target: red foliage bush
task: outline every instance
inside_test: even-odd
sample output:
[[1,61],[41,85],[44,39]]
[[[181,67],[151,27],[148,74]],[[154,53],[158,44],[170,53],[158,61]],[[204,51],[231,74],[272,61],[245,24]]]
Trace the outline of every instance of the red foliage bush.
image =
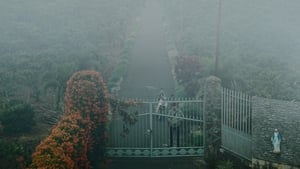
[[100,73],[93,71],[81,71],[74,74],[67,83],[67,87],[65,97],[65,113],[63,117],[53,129],[50,135],[38,145],[35,152],[32,157],[32,163],[30,168],[57,169],[82,169],[97,168],[100,162],[104,160],[104,148],[106,145],[107,140],[106,125],[108,121],[108,97],[107,90]]

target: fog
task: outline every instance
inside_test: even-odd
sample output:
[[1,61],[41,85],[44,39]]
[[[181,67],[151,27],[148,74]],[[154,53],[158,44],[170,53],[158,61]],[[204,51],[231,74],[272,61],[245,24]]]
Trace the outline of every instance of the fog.
[[[193,98],[202,91],[206,78],[213,75],[221,79],[222,87],[237,91],[251,96],[292,101],[300,101],[300,9],[300,0],[84,0],[0,0],[0,153],[0,168],[14,168],[18,166],[30,165],[32,152],[41,139],[46,136],[64,113],[65,109],[65,92],[68,80],[76,72],[83,70],[95,70],[101,73],[111,98],[148,98],[158,100],[157,95],[164,93],[167,97],[186,98]],[[94,75],[85,79],[79,75],[78,83],[94,87],[91,92],[106,89],[85,81],[94,80]],[[147,128],[145,136],[149,137],[152,130]],[[172,162],[167,168],[180,167]],[[153,162],[149,166],[142,162],[143,168],[152,167]],[[105,107],[98,112],[107,113],[107,107]],[[96,92],[94,99],[99,103],[98,93]],[[149,111],[153,110],[155,104],[151,102]],[[18,111],[24,104],[26,109]],[[87,105],[94,104],[87,99]],[[104,92],[99,95],[104,99]],[[16,144],[19,140],[25,143]],[[247,103],[246,109],[252,105]],[[82,87],[83,91],[88,87]]]
[[[158,3],[149,8],[153,2],[149,0],[144,1],[138,0],[90,0],[86,1],[72,0],[57,0],[53,1],[39,0],[29,0],[25,1],[12,0],[0,2],[0,44],[1,70],[2,74],[6,74],[14,67],[20,71],[24,69],[30,69],[28,64],[36,63],[35,69],[45,68],[39,73],[55,69],[57,74],[65,68],[67,73],[65,80],[73,71],[85,69],[95,69],[102,72],[107,81],[114,78],[111,72],[119,63],[120,59],[124,61],[124,50],[129,60],[136,41],[141,24],[148,22],[139,20],[145,11],[150,10],[146,15],[150,15],[152,10],[154,20],[158,7],[162,14],[161,18],[156,18],[164,33],[165,46],[166,50],[170,50],[170,46],[175,46],[179,55],[196,56],[200,58],[201,68],[199,78],[213,74],[216,54],[217,32],[219,30],[219,73],[224,86],[240,90],[247,91],[251,94],[277,98],[298,99],[299,95],[293,91],[299,92],[298,80],[300,73],[298,67],[300,60],[298,56],[300,52],[299,8],[300,4],[299,0],[253,0],[249,1],[231,0],[171,0],[153,1]],[[148,29],[153,32],[144,31],[144,36],[155,34],[156,29]],[[274,85],[271,92],[264,86]],[[34,79],[40,83],[43,75],[38,75],[39,79]],[[284,88],[280,93],[276,93],[277,88]],[[217,25],[218,18],[220,25],[219,29]],[[218,10],[221,1],[221,11]],[[220,11],[220,18],[217,17]],[[285,97],[281,97],[284,92]]]

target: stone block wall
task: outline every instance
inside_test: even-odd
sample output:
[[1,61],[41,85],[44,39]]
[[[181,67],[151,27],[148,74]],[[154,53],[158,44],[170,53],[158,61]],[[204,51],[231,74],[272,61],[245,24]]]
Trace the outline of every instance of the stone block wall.
[[[254,159],[267,161],[279,164],[287,164],[292,166],[299,167],[300,165],[300,102],[294,102],[278,100],[262,98],[258,97],[252,97],[252,124],[253,128],[252,137],[252,155]],[[272,152],[273,148],[271,141],[271,137],[275,128],[277,128],[282,135],[283,136],[283,140],[281,144],[281,154],[275,154]]]
[[205,159],[208,163],[212,163],[216,160],[219,150],[221,146],[221,94],[222,90],[221,85],[221,80],[218,78],[214,76],[209,76],[211,77],[206,78],[204,91],[200,91],[197,95],[198,96],[204,94],[205,106],[205,155]]

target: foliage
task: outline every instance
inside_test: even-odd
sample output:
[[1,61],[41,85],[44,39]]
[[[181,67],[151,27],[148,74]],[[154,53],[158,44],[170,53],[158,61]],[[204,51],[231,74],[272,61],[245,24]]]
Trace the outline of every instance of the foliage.
[[[2,100],[11,100],[16,98],[33,106],[37,123],[44,123],[40,125],[46,127],[36,128],[43,131],[48,130],[48,124],[44,117],[49,115],[52,111],[51,116],[61,115],[64,109],[64,95],[66,87],[66,82],[73,73],[80,70],[91,69],[96,70],[103,73],[103,78],[107,81],[112,76],[112,72],[125,73],[124,69],[131,49],[133,36],[128,34],[134,29],[140,10],[143,5],[143,1],[127,0],[117,0],[113,1],[101,0],[88,3],[78,0],[68,0],[53,2],[29,0],[28,1],[19,3],[14,1],[0,2],[0,20],[2,21],[0,27],[0,90],[1,110],[3,106]],[[120,60],[121,69],[116,68]],[[35,135],[40,133],[40,131],[31,134]],[[74,15],[80,7],[81,10]]]
[[194,92],[197,91],[198,91],[199,87],[197,80],[199,78],[200,70],[201,66],[200,65],[199,58],[191,56],[180,56],[176,58],[176,62],[175,69],[176,79],[178,83],[178,84],[183,86],[186,94],[187,94],[188,97],[194,97],[196,93]]
[[216,168],[219,169],[233,169],[233,165],[231,161],[219,161]]
[[133,46],[134,40],[133,41],[134,36],[130,35],[132,36],[127,40],[125,41],[124,46],[120,55],[120,57],[119,61],[116,66],[116,68],[112,71],[108,81],[108,86],[110,90],[111,91],[113,87],[118,87],[119,84],[118,84],[121,79],[125,77],[127,72],[128,66],[128,58],[131,52]]
[[[0,26],[0,100],[11,100],[17,98],[34,106],[50,109],[46,111],[40,109],[36,109],[37,119],[37,123],[44,123],[44,114],[55,111],[59,114],[63,113],[64,101],[64,94],[68,78],[76,71],[89,69],[96,70],[103,73],[103,78],[108,81],[120,60],[123,56],[128,56],[129,50],[132,45],[130,32],[132,32],[137,17],[143,4],[134,0],[119,0],[113,1],[101,0],[88,3],[78,0],[70,0],[46,2],[31,0],[25,2],[19,3],[13,1],[0,3],[0,19],[2,22]],[[74,15],[74,12],[80,8],[80,12]],[[126,72],[122,69],[116,72]],[[10,9],[13,5],[16,8]]]
[[[291,71],[286,61],[276,57],[272,56],[265,55],[263,56],[257,56],[251,57],[245,56],[241,56],[233,62],[225,62],[224,67],[222,67],[220,75],[223,79],[223,86],[229,88],[242,91],[247,91],[248,94],[253,95],[269,98],[272,98],[288,100],[299,99],[300,97],[298,94],[299,86],[295,85],[295,81],[296,75],[291,73]],[[241,69],[241,65],[243,65],[243,69]]]
[[35,152],[32,157],[32,163],[30,168],[64,168],[68,169],[71,168],[86,169],[94,167],[94,168],[98,168],[100,164],[105,162],[104,155],[104,148],[106,145],[107,137],[106,128],[108,108],[108,95],[106,91],[106,87],[100,74],[100,73],[93,71],[81,71],[76,73],[68,80],[65,98],[65,115],[53,129],[50,135],[38,145]]
[[24,166],[25,161],[24,157],[25,149],[23,144],[17,141],[7,140],[1,140],[0,143],[0,159],[1,167],[6,168],[23,168]]
[[86,156],[87,152],[87,146],[88,132],[83,128],[85,127],[89,128],[90,126],[86,120],[85,122],[79,113],[72,113],[74,114],[65,115],[59,123],[53,129],[50,135],[38,145],[35,152],[32,156],[32,163],[30,168],[63,168],[67,169],[70,168],[89,168],[89,163]]
[[[65,104],[65,111],[67,114],[79,111],[82,117],[90,121],[91,125],[89,136],[92,140],[89,141],[90,146],[89,153],[89,160],[91,160],[92,165],[96,165],[93,163],[100,163],[103,159],[105,154],[104,149],[106,145],[107,140],[106,125],[108,121],[108,95],[106,87],[100,73],[93,71],[81,71],[73,75],[67,83],[67,86],[65,100],[66,100]],[[100,159],[93,159],[98,158]]]
[[9,135],[14,135],[22,133],[26,133],[30,132],[35,123],[34,118],[34,112],[32,107],[28,104],[23,103],[18,101],[9,101],[6,105],[4,109],[0,112],[0,119],[1,123],[3,126],[3,133]]
[[[300,87],[297,79],[300,79],[299,65],[300,61],[297,57],[300,52],[298,45],[299,43],[299,38],[295,38],[294,34],[298,32],[295,28],[293,20],[297,18],[295,7],[299,5],[299,2],[284,4],[280,1],[275,0],[273,3],[266,2],[255,0],[250,2],[239,2],[227,1],[222,3],[220,34],[220,42],[219,71],[218,76],[221,78],[223,86],[229,88],[245,92],[251,95],[255,95],[268,98],[290,100],[300,100]],[[162,1],[161,3],[166,11],[165,22],[167,32],[168,40],[175,45],[179,56],[186,55],[198,56],[201,61],[201,73],[202,77],[211,75],[214,64],[216,49],[216,39],[218,4],[218,0],[204,1],[189,1],[189,3],[185,3],[181,0],[175,0],[171,2]],[[250,4],[253,8],[247,8]]]
[[113,115],[119,114],[123,119],[122,118],[123,124],[123,129],[121,133],[119,134],[123,137],[126,137],[129,133],[129,128],[137,122],[138,111],[128,111],[128,107],[129,108],[137,105],[135,103],[133,100],[127,101],[122,101],[112,98],[111,97],[110,102],[111,110]]

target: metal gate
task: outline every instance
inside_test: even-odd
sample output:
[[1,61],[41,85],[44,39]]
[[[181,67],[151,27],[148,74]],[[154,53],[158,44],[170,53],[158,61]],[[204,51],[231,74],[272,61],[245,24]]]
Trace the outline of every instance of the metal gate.
[[170,99],[170,98],[164,101],[163,106],[159,106],[159,101],[155,100],[138,100],[132,101],[132,106],[128,107],[128,112],[134,112],[137,119],[136,123],[125,127],[129,129],[124,133],[124,125],[123,117],[116,113],[110,121],[109,130],[109,144],[107,150],[108,156],[113,157],[164,157],[187,156],[202,156],[204,153],[204,132],[205,128],[204,111],[204,101],[197,99]]
[[222,141],[222,147],[227,150],[246,159],[251,160],[252,158],[251,146],[252,126],[252,104],[251,97],[243,93],[238,92],[224,88],[223,87],[222,96],[222,104],[221,108],[222,112],[221,111],[222,122],[221,129],[222,137],[221,135]]

